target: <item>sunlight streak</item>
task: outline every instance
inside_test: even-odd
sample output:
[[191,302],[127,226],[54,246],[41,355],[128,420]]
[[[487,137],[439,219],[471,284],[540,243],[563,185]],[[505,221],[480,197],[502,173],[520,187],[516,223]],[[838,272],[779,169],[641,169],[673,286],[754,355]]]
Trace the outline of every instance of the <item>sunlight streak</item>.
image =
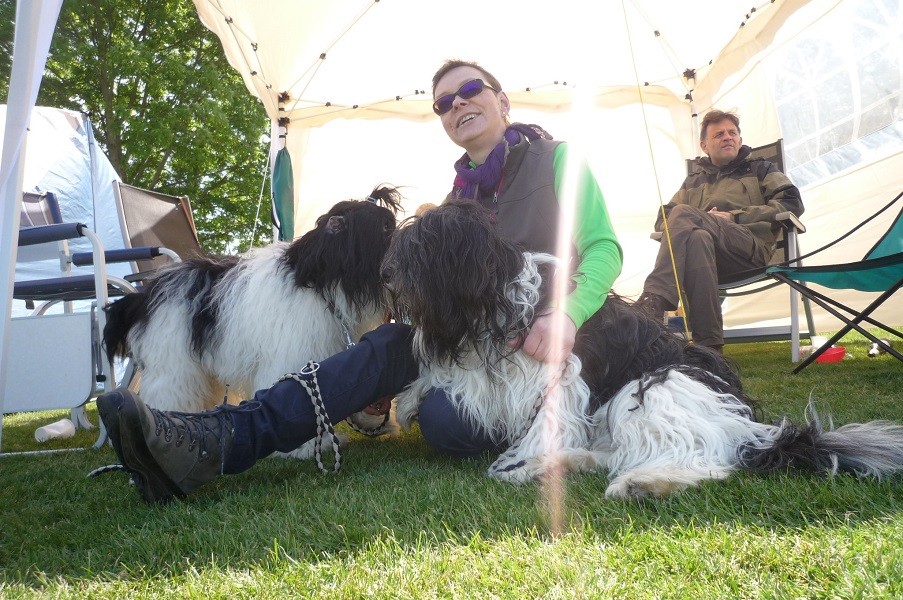
[[[553,347],[560,347],[564,333],[565,319],[570,319],[563,310],[566,306],[570,280],[569,263],[566,259],[570,256],[580,193],[580,178],[589,141],[582,138],[578,132],[568,139],[568,159],[559,201],[559,216],[556,255],[562,259],[555,276],[553,296],[553,305],[561,309],[554,312]],[[559,462],[561,454],[561,430],[558,420],[559,381],[563,365],[547,365],[547,376],[550,383],[545,399],[547,415],[544,424],[545,455],[549,461],[547,476],[543,478],[541,493],[544,505],[548,511],[550,533],[555,536],[562,534],[565,521],[566,484],[562,466]],[[589,122],[594,109],[599,67],[598,63],[589,56],[582,56],[580,84],[574,87],[569,117],[572,123],[571,132],[585,131],[590,128],[578,126]]]

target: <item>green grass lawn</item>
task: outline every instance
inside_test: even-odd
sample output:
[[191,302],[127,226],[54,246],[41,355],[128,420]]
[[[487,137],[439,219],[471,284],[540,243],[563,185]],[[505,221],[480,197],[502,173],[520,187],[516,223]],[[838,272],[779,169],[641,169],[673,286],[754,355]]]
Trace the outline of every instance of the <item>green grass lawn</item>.
[[[488,479],[484,473],[492,458],[464,462],[433,454],[416,429],[393,439],[368,439],[353,435],[340,474],[319,475],[313,463],[269,458],[242,475],[220,478],[186,500],[155,508],[144,505],[121,472],[88,479],[87,472],[116,460],[110,448],[50,455],[0,456],[0,593],[1,597],[133,598],[903,598],[903,478],[864,482],[848,475],[826,480],[808,474],[738,475],[659,501],[631,503],[605,500],[606,477],[594,474],[567,477],[563,498],[561,534],[554,535],[546,494],[539,485],[514,486]],[[794,377],[787,342],[729,345],[725,352],[739,362],[749,394],[760,401],[767,419],[786,414],[799,418],[811,394],[832,411],[836,424],[878,418],[903,420],[903,364],[888,355],[867,359],[865,339],[851,335],[843,341],[849,356],[839,364],[815,364]],[[97,432],[80,432],[75,439],[36,444],[34,428],[66,415],[52,412],[15,415],[5,418],[2,443],[4,452],[91,445]]]

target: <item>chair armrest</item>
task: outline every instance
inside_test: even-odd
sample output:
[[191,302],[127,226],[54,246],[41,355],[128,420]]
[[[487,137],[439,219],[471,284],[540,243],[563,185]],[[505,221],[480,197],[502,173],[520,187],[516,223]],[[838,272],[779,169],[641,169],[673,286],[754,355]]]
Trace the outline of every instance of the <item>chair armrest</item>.
[[18,246],[27,246],[51,242],[80,238],[84,236],[85,225],[81,223],[63,223],[59,224],[44,225],[32,227],[24,227],[19,230]]
[[806,229],[805,227],[796,215],[789,211],[785,211],[777,214],[775,218],[785,229],[794,230],[798,233],[805,233]]
[[[137,248],[131,248],[111,250],[104,251],[105,260],[108,264],[113,263],[118,263],[135,261],[140,260],[149,260],[162,255],[160,247],[139,247]],[[86,266],[93,265],[93,254],[88,252],[81,252],[72,254],[72,263],[77,266]]]
[[[788,210],[786,210],[775,215],[775,220],[785,229],[789,231],[794,231],[798,233],[806,233],[806,226],[802,223],[797,216]],[[649,234],[649,238],[658,242],[662,241],[662,236],[665,234],[660,231],[654,231]]]
[[[776,221],[785,229],[794,231],[798,233],[806,233],[806,228],[805,227],[796,215],[789,211],[784,211],[776,215]],[[650,239],[660,242],[663,236],[663,232],[654,231],[650,233]]]

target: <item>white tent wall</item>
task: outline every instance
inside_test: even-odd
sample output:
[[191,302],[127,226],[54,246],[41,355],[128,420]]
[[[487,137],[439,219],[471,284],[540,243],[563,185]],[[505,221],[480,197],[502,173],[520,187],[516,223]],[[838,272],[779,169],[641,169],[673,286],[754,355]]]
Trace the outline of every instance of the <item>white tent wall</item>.
[[[903,7],[899,1],[850,0],[842,2],[813,2],[794,14],[746,68],[725,78],[721,89],[711,92],[719,108],[737,108],[744,124],[757,123],[742,130],[745,143],[755,146],[783,136],[789,176],[800,186],[806,211],[802,217],[808,232],[800,237],[801,251],[805,254],[831,242],[880,209],[903,190],[903,101],[900,66],[903,62]],[[728,299],[725,324],[729,328],[749,324],[774,325],[786,322],[787,291],[783,286],[762,294]],[[899,208],[889,211],[837,246],[803,262],[810,264],[854,262],[863,256],[889,227]],[[877,294],[820,289],[844,304],[862,309],[875,298]],[[879,321],[903,325],[903,302],[887,302],[875,315]],[[817,330],[837,330],[843,323],[816,306],[813,311]],[[886,60],[891,72],[876,71],[876,63]]]
[[[121,179],[94,140],[90,121],[86,115],[70,110],[36,106],[31,113],[24,157],[22,192],[53,192],[59,202],[64,221],[86,223],[97,233],[106,249],[116,249],[125,247],[112,183]],[[53,276],[59,273],[59,261],[47,261],[40,263],[16,264],[16,280],[22,280]],[[88,252],[91,248],[89,240],[72,240],[69,245],[72,252]],[[131,272],[128,263],[108,266],[108,273],[122,277]],[[73,273],[93,273],[91,267],[73,267]],[[0,104],[0,118],[5,117],[7,107]],[[0,130],[0,140],[5,133]]]

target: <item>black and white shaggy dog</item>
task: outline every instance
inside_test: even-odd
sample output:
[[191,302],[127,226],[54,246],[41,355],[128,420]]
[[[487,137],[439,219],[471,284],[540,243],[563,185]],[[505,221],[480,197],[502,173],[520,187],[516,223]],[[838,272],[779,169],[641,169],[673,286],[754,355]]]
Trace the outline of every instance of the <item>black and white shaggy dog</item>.
[[126,296],[108,306],[104,342],[109,355],[131,355],[141,369],[140,393],[143,401],[157,409],[196,412],[222,402],[226,391],[237,399],[271,386],[284,374],[298,370],[310,360],[319,360],[338,352],[386,319],[387,311],[383,298],[380,265],[395,228],[401,195],[394,187],[378,186],[365,201],[343,200],[317,219],[315,228],[290,244],[275,243],[240,257],[209,257],[189,260],[161,270],[140,292]]
[[402,426],[410,425],[428,388],[444,388],[465,416],[509,448],[489,467],[489,476],[522,483],[553,471],[607,471],[611,479],[605,495],[618,498],[660,497],[708,479],[722,479],[735,470],[764,471],[788,467],[804,467],[828,474],[843,471],[878,477],[903,469],[903,426],[886,422],[857,423],[826,432],[813,410],[808,425],[799,429],[786,419],[775,425],[760,423],[736,373],[721,354],[681,340],[629,303],[611,294],[600,311],[579,330],[574,351],[557,383],[550,386],[548,368],[508,344],[522,337],[545,305],[554,257],[523,252],[499,238],[487,212],[473,203],[448,203],[400,226],[383,265],[397,315],[408,320],[415,326],[414,351],[420,365],[420,377],[397,398],[397,417]]

